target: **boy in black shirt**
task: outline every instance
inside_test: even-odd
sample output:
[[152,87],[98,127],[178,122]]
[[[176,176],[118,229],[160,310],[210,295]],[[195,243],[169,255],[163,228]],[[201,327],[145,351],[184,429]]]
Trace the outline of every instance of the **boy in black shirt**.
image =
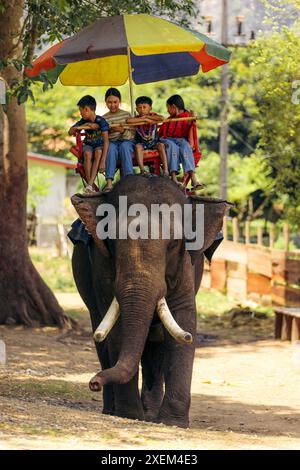
[[99,169],[102,173],[105,169],[105,165],[109,143],[108,136],[108,132],[109,126],[105,119],[98,115],[96,115],[96,101],[91,95],[86,95],[77,102],[82,119],[75,123],[69,130],[69,135],[75,135],[78,130],[85,129],[85,137],[83,143],[84,168],[87,184],[84,192],[94,192],[93,188],[93,184]]

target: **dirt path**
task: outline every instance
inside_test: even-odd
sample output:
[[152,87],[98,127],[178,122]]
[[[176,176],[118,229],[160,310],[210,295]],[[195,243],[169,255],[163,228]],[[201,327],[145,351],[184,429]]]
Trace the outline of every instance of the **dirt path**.
[[[257,327],[253,333],[248,325],[247,332],[238,327],[229,335],[214,322],[201,325],[201,331],[218,335],[215,341],[200,343],[196,353],[192,388],[191,427],[187,430],[110,417],[101,415],[101,396],[90,392],[87,385],[92,374],[99,368],[90,335],[76,335],[61,337],[57,329],[49,328],[30,330],[19,327],[0,327],[0,339],[4,340],[7,346],[8,364],[0,369],[0,449],[300,449],[300,358],[296,357],[295,348],[288,343],[276,342],[271,339],[257,340]],[[80,309],[81,305],[77,295],[71,294],[59,298],[62,303],[68,303],[68,309]],[[259,337],[269,338],[272,333],[271,322],[267,322]],[[87,319],[82,322],[88,332],[89,324]]]

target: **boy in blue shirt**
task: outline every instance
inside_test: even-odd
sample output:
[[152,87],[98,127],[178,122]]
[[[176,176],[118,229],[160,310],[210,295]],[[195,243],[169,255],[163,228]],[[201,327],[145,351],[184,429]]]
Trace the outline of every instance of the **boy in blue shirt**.
[[69,135],[75,135],[78,130],[85,129],[85,137],[83,141],[83,148],[84,168],[87,185],[85,189],[86,193],[94,192],[93,185],[98,171],[104,172],[105,168],[105,165],[109,143],[108,134],[109,126],[105,119],[98,115],[96,115],[96,101],[91,95],[85,95],[77,104],[82,118],[73,125],[69,130]]

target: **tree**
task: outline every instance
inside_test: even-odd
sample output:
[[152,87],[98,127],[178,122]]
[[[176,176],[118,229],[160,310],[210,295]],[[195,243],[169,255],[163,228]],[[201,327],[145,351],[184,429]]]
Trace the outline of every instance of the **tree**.
[[252,79],[257,82],[256,99],[259,104],[258,127],[259,140],[257,153],[263,158],[265,166],[272,180],[273,191],[282,201],[284,212],[284,218],[292,223],[298,228],[300,227],[300,140],[299,136],[300,126],[300,85],[299,62],[300,34],[299,26],[295,25],[292,29],[285,28],[280,32],[276,32],[266,39],[262,39],[255,44],[252,53],[253,60],[252,69]]
[[[153,0],[148,2],[137,0],[100,1],[86,0],[0,0],[0,71],[8,86],[8,105],[0,107],[0,209],[2,220],[0,235],[0,324],[17,322],[29,325],[40,324],[68,326],[70,323],[55,298],[34,267],[30,259],[27,246],[26,225],[27,160],[26,135],[26,124],[24,103],[28,97],[34,98],[30,86],[30,80],[23,77],[24,66],[30,64],[33,58],[35,47],[62,38],[62,36],[72,34],[99,17],[126,12],[155,12],[175,16],[183,12],[191,14],[195,1],[189,0],[182,2]],[[44,76],[44,89],[51,85]],[[183,14],[181,19],[186,20]]]

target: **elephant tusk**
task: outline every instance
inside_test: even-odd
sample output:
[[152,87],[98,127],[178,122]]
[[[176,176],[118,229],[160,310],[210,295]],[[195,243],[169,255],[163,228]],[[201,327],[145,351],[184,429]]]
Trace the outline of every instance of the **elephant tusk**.
[[157,313],[163,324],[172,337],[181,343],[192,343],[193,339],[191,333],[183,331],[174,319],[170,311],[165,298],[164,297],[158,301],[157,306]]
[[94,340],[97,342],[102,342],[107,336],[113,327],[117,320],[120,314],[120,311],[118,302],[116,298],[115,296],[107,312],[101,322],[97,328],[94,333]]

